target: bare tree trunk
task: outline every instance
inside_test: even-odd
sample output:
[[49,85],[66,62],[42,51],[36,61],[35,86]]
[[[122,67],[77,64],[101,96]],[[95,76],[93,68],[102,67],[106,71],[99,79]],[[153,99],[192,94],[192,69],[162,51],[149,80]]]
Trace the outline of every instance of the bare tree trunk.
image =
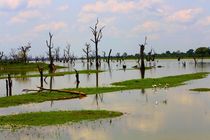
[[96,68],[96,86],[97,88],[99,84],[98,83],[98,75],[99,63],[98,48],[98,44],[102,38],[103,37],[102,32],[102,31],[104,27],[103,27],[99,29],[98,28],[98,24],[99,22],[97,18],[97,21],[94,27],[90,27],[92,31],[94,37],[95,38],[90,40],[95,44],[95,58],[96,62],[95,60]]
[[78,88],[80,83],[79,76],[79,72],[75,69],[74,68],[76,75],[75,74],[76,80],[76,88]]
[[9,87],[8,80],[6,80],[6,81],[6,94],[7,98],[9,96],[8,85]]
[[53,76],[50,76],[50,93],[52,91],[53,81]]
[[108,64],[110,64],[110,61],[112,49],[110,49],[107,61]]
[[193,56],[193,59],[196,67],[197,64],[197,61],[195,56]]
[[38,65],[38,69],[40,74],[40,87],[43,88],[43,67],[39,67]]
[[8,80],[7,78],[6,82],[7,96],[12,96],[12,82],[10,74],[8,74]]
[[90,48],[90,44],[86,43],[85,46],[86,44],[86,49],[83,49],[84,53],[86,54],[87,64],[87,70],[89,70],[89,66],[90,62],[89,53],[91,52]]
[[49,66],[50,72],[53,72],[54,70],[54,68],[53,64],[54,66],[53,62],[52,49],[53,49],[52,40],[53,35],[49,32],[49,43],[46,39],[46,43],[49,50],[48,54],[50,63]]

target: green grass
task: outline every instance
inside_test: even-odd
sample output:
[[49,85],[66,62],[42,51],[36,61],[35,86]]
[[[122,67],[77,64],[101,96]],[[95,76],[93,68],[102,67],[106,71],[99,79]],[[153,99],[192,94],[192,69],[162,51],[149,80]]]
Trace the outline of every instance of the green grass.
[[93,110],[95,111],[86,110],[82,110],[84,111],[60,111],[46,112],[42,112],[28,113],[12,115],[4,116],[0,116],[0,126],[3,127],[15,128],[19,127],[30,126],[43,126],[56,125],[68,123],[70,122],[73,123],[84,121],[91,121],[99,119],[110,118],[117,117],[122,115],[124,114],[120,112],[106,111],[105,110],[99,111]]
[[[73,71],[69,71],[65,72],[57,72],[49,74],[50,73],[44,74],[43,75],[44,77],[53,76],[61,76],[74,74],[77,72]],[[28,75],[12,75],[11,78],[27,78],[36,77],[40,77],[40,74],[30,74]],[[78,70],[79,74],[91,74],[96,73],[96,70]],[[0,79],[6,79],[7,77],[8,76],[4,76],[0,77]],[[98,71],[100,73],[104,71]]]
[[112,85],[118,86],[122,86],[126,87],[130,89],[139,89],[152,88],[153,85],[158,85],[165,86],[167,83],[168,87],[172,87],[182,85],[184,84],[184,82],[192,80],[199,79],[206,77],[209,73],[203,72],[199,73],[188,74],[172,76],[157,78],[153,78],[139,79],[131,80],[120,82],[113,83]]
[[33,93],[18,95],[8,97],[4,97],[0,98],[0,107],[16,106],[18,105],[32,103],[38,103],[46,101],[57,100],[71,99],[74,98],[79,97],[79,96],[67,93],[58,92],[60,93],[54,92],[46,92],[42,93]]
[[[38,67],[37,69],[38,64],[39,66],[44,68],[44,70],[49,70],[48,64],[44,63],[40,63],[40,62],[38,63],[28,63],[24,64],[22,63],[6,64],[0,64],[0,75],[10,74],[15,75],[19,74],[24,76],[27,72],[32,72],[37,71],[38,73]],[[64,68],[66,67],[60,66],[56,66],[57,69]]]
[[190,91],[194,91],[203,92],[209,92],[210,90],[210,88],[197,88],[193,89],[190,89]]
[[[206,73],[204,72],[202,73],[197,73],[180,75],[172,76],[157,78],[137,79],[114,83],[111,85],[115,85],[112,87],[101,87],[97,88],[93,87],[87,88],[80,88],[76,89],[74,88],[68,89],[71,90],[80,91],[85,93],[89,95],[90,94],[96,94],[107,93],[117,91],[128,90],[137,89],[141,89],[152,88],[154,84],[155,85],[160,85],[160,87],[164,87],[167,83],[169,87],[173,87],[185,84],[185,82],[192,80],[200,79],[205,77],[210,73]],[[54,92],[48,93],[50,92],[44,92],[42,93],[32,93],[8,97],[4,97],[0,98],[0,107],[16,106],[17,105],[32,103],[37,103],[46,101],[57,100],[71,99],[73,98],[80,97],[77,95],[73,95],[68,93]]]

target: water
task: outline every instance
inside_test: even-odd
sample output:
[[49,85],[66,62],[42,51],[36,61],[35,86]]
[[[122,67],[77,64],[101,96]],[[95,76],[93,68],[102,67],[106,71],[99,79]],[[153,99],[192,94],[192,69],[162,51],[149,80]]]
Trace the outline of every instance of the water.
[[[177,139],[205,140],[210,138],[209,129],[210,131],[210,93],[203,93],[188,91],[192,88],[210,87],[210,76],[203,79],[190,81],[185,85],[168,89],[160,88],[155,89],[135,90],[122,91],[110,93],[101,94],[98,101],[95,94],[82,99],[75,99],[71,100],[47,102],[36,104],[23,105],[15,107],[3,108],[0,109],[0,115],[14,114],[22,112],[47,111],[60,110],[70,110],[93,109],[119,111],[125,113],[122,117],[111,119],[98,120],[93,122],[83,122],[76,124],[68,124],[55,126],[23,128],[14,131],[10,130],[0,130],[0,139],[41,140],[45,139],[50,140],[57,140],[61,139],[68,140],[94,140],[96,139],[105,140],[109,139],[114,140],[118,139],[123,140],[131,139],[134,140],[142,139],[149,140],[179,140]],[[159,77],[171,75],[189,73],[203,71],[209,71],[210,65],[206,64],[202,68],[198,65],[196,69],[191,60],[186,60],[188,66],[184,67],[175,60],[162,60],[155,64],[165,66],[162,68],[158,68],[146,71],[146,77]],[[109,83],[119,81],[136,78],[140,77],[140,71],[136,70],[128,70],[124,72],[117,67],[114,63],[111,72],[105,72],[100,74],[100,85],[108,85]],[[74,75],[71,76],[57,77],[53,85],[58,88],[74,86],[76,84],[68,84],[65,82],[74,83]],[[87,79],[87,75],[80,76],[82,82],[81,86],[94,86],[95,84],[94,74]],[[127,61],[126,64],[130,67],[136,64],[132,61]],[[77,64],[77,69],[82,69],[82,65]],[[59,80],[65,81],[63,84],[59,84]],[[31,81],[36,82],[36,78],[32,78]],[[104,70],[109,68],[103,67]]]

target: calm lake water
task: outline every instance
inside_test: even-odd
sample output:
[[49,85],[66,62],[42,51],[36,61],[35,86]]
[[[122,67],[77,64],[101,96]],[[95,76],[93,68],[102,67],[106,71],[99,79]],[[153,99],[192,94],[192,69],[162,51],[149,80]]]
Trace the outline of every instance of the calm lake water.
[[[0,139],[39,140],[58,140],[62,139],[67,140],[71,139],[74,140],[118,140],[126,140],[128,139],[137,140],[141,139],[146,140],[189,140],[205,140],[210,139],[210,93],[203,93],[188,91],[192,88],[210,87],[210,76],[203,79],[190,81],[185,85],[177,87],[165,89],[163,88],[139,90],[132,90],[101,94],[102,95],[91,95],[85,98],[61,101],[43,102],[45,103],[23,105],[15,107],[4,108],[0,108],[0,115],[14,114],[22,112],[47,111],[60,110],[81,110],[91,109],[120,111],[126,113],[121,117],[110,119],[106,119],[89,122],[83,122],[75,124],[68,124],[56,126],[22,128],[17,130],[6,130],[2,129],[0,132]],[[165,76],[205,71],[209,72],[210,68],[210,61],[206,59],[206,63],[202,66],[198,64],[196,68],[192,60],[184,60],[186,63],[186,67],[183,67],[182,62],[178,62],[175,60],[160,60],[154,64],[164,66],[161,68],[157,68],[146,71],[146,77],[161,77]],[[111,69],[108,68],[106,64],[102,64],[102,69],[106,71],[99,74],[100,86],[108,86],[110,83],[120,81],[142,77],[139,70],[120,70],[123,66],[117,63],[112,63]],[[31,78],[24,81],[18,80],[14,80],[14,93],[21,94],[21,90],[25,88],[34,89],[39,85],[39,78]],[[68,75],[63,77],[54,77],[53,84],[53,88],[58,88],[75,87],[75,75]],[[80,74],[81,87],[95,86],[95,74],[85,75]],[[125,63],[128,69],[137,64],[135,61],[126,61]],[[87,68],[79,62],[74,67],[79,70]],[[0,80],[1,87],[6,84],[4,80]],[[1,95],[4,96],[4,90]]]

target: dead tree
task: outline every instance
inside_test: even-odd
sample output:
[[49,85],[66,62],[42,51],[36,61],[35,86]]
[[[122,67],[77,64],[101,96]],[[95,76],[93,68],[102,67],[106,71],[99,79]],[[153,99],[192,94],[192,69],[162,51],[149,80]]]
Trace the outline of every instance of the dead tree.
[[12,96],[12,80],[10,74],[8,74],[8,77],[6,81],[6,95],[8,96]]
[[18,59],[19,59],[17,54],[16,49],[11,49],[10,56],[10,58],[14,61],[18,61]]
[[112,49],[110,49],[109,54],[107,60],[108,65],[110,65],[110,61]]
[[79,86],[80,81],[79,78],[79,72],[75,69],[74,68],[76,75],[75,74],[76,80],[76,88],[80,87]]
[[106,53],[107,52],[103,51],[103,61],[106,61]]
[[116,59],[118,60],[115,61],[119,62],[117,61],[121,61],[120,55],[119,51],[116,55]]
[[67,59],[66,52],[64,48],[63,57],[63,63],[66,63]]
[[58,47],[56,48],[55,49],[55,60],[57,63],[60,59],[60,48]]
[[87,48],[83,49],[84,54],[85,52],[87,63],[88,66],[90,62],[89,55],[91,51],[90,48],[91,48],[90,44],[86,43],[85,45],[86,47]]
[[44,71],[43,67],[38,66],[38,68],[40,75],[40,87],[43,88],[43,69]]
[[4,52],[0,52],[0,59],[1,61],[4,55]]
[[[140,53],[138,61],[138,64],[141,59],[141,64],[142,66],[142,62],[144,66],[144,61],[143,63],[144,59],[144,48],[147,44],[147,37],[145,37],[145,41],[144,44],[139,44],[140,48]],[[142,53],[142,51],[143,51],[143,52]]]
[[94,27],[90,27],[91,30],[93,35],[93,39],[90,40],[95,44],[95,57],[96,71],[96,87],[98,87],[98,73],[99,63],[98,48],[98,44],[101,40],[103,36],[102,31],[104,27],[104,25],[102,28],[98,28],[99,21],[98,18]]
[[147,44],[146,41],[147,41],[147,37],[145,37],[145,43],[140,45],[139,43],[140,49],[140,54],[141,64],[140,68],[141,74],[142,79],[144,79],[145,73],[145,69],[144,56],[145,45]]
[[22,46],[19,48],[21,56],[22,61],[25,63],[27,63],[27,54],[31,47],[31,45],[29,42],[28,45],[24,46]]
[[52,39],[53,35],[49,32],[49,43],[47,39],[46,41],[46,44],[48,48],[48,55],[50,63],[49,66],[50,72],[53,72],[54,70],[54,64],[53,63],[54,59],[52,53],[53,46],[52,43]]
[[66,58],[67,60],[65,61],[69,62],[71,58],[70,51],[71,45],[69,44],[67,44],[65,51]]

